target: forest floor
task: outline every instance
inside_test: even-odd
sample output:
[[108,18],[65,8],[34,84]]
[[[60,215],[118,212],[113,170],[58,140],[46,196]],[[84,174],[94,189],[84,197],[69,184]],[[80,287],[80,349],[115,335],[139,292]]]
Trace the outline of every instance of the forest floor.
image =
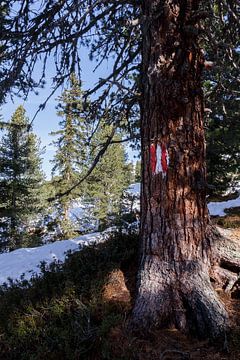
[[[219,296],[224,303],[230,318],[231,328],[225,338],[218,342],[210,343],[208,340],[202,341],[188,335],[184,335],[175,329],[161,330],[152,331],[147,337],[131,337],[126,332],[124,323],[111,329],[109,336],[109,341],[111,344],[113,358],[120,359],[123,352],[132,354],[130,359],[145,360],[182,360],[186,359],[195,360],[240,360],[240,288],[231,294],[227,294],[222,290],[218,290]],[[132,268],[124,272],[124,278],[121,272],[115,273],[108,286],[108,301],[121,302],[129,302],[129,308],[131,308],[131,297],[126,294],[126,283],[130,294],[134,295],[136,269]],[[222,235],[240,243],[240,227],[230,229],[218,228]]]
[[[231,294],[218,290],[219,296],[224,303],[230,315],[231,327],[225,338],[211,343],[207,340],[201,341],[189,335],[184,335],[175,329],[153,330],[146,336],[142,335],[131,335],[127,330],[127,322],[134,303],[138,262],[138,234],[118,234],[104,242],[86,247],[81,251],[71,254],[63,264],[56,263],[50,268],[42,266],[43,273],[41,277],[34,277],[30,284],[25,279],[23,283],[12,284],[11,288],[0,288],[0,359],[7,360],[43,360],[47,356],[49,360],[184,360],[240,360],[240,289]],[[240,243],[240,228],[234,223],[232,228],[220,228],[221,233],[232,240]]]

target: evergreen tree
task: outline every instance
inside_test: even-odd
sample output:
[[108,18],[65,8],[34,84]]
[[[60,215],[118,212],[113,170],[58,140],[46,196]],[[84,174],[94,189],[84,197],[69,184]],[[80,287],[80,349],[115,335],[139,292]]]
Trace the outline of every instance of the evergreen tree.
[[[131,181],[131,168],[127,162],[127,158],[124,146],[120,143],[114,143],[109,147],[104,156],[97,165],[92,174],[87,180],[87,193],[94,203],[94,215],[99,221],[99,229],[101,230],[105,228],[115,221],[120,218],[121,212],[122,198],[124,190],[128,187]],[[96,152],[98,147],[109,135],[111,131],[111,126],[106,125],[97,132],[93,141]],[[118,133],[113,140],[118,141],[121,141],[121,136]]]
[[[7,21],[6,17],[9,12],[10,3],[2,2],[0,4],[0,34],[2,34],[5,30],[5,26],[7,25]],[[0,43],[0,74],[2,69],[1,67],[1,63],[4,61],[6,54],[6,47],[3,45],[5,44]]]
[[[209,192],[211,194],[223,194],[227,189],[235,187],[240,178],[240,134],[239,111],[237,101],[234,99],[222,99],[220,95],[211,107],[214,112],[210,115],[207,136],[207,155],[208,177],[208,182],[211,186]],[[222,105],[227,112],[222,112]]]
[[[75,75],[72,73],[70,80],[70,88],[65,90],[58,99],[59,102],[57,115],[61,118],[59,125],[60,129],[50,134],[58,137],[54,144],[57,148],[57,150],[53,162],[54,166],[52,172],[53,175],[55,175],[52,182],[55,188],[56,193],[61,193],[69,189],[79,175],[79,173],[83,173],[85,168],[88,155],[87,145],[88,133],[88,129],[89,125],[87,124],[84,112],[84,107],[82,97],[83,95],[80,84]],[[58,200],[56,205],[58,210],[58,221],[61,225],[63,238],[70,237],[72,234],[72,225],[69,219],[69,208],[72,200],[76,197],[76,193],[72,193],[66,195]],[[78,194],[81,194],[81,189],[78,188]]]
[[135,165],[135,182],[141,182],[141,162],[142,161],[138,160]]
[[[218,46],[213,48],[208,45],[207,50],[207,56],[214,62],[214,66],[211,72],[206,72],[205,77],[205,94],[207,111],[209,111],[207,121],[207,157],[208,183],[214,186],[211,192],[220,194],[228,188],[235,185],[236,181],[240,179],[240,129],[239,106],[239,98],[237,94],[239,93],[239,62],[240,58],[238,29],[235,30],[235,36],[229,36],[228,41],[228,48],[226,52],[225,35],[229,33],[230,22],[231,16],[228,16],[226,11],[219,3],[214,6],[214,16],[211,20],[215,28],[215,35],[219,40]],[[220,15],[222,21],[216,21]]]
[[28,121],[23,106],[19,106],[13,115],[6,130],[6,134],[2,138],[0,144],[0,172],[1,192],[0,196],[1,204],[1,220],[3,228],[1,235],[1,242],[5,243],[5,247],[12,249],[26,245],[23,239],[28,237],[26,229],[30,222],[43,209],[44,203],[41,194],[41,188],[44,178],[41,170],[40,145],[36,136],[28,130]]

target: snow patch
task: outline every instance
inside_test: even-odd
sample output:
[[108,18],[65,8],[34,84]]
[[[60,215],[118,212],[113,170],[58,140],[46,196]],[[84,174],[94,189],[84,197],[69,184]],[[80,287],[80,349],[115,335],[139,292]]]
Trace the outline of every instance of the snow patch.
[[240,206],[240,195],[239,197],[233,200],[224,201],[220,202],[211,202],[208,204],[208,208],[211,215],[214,216],[225,216],[226,214],[224,210],[227,209]]
[[8,283],[9,279],[16,280],[25,279],[29,281],[34,274],[41,275],[40,263],[45,262],[47,266],[54,261],[61,262],[65,260],[67,252],[80,250],[83,246],[104,241],[111,230],[109,229],[101,233],[94,233],[85,235],[72,239],[68,240],[56,241],[53,243],[34,248],[23,248],[7,253],[0,254],[0,286],[4,283]]
[[139,183],[134,183],[130,185],[127,190],[127,193],[132,194],[130,195],[140,196],[140,192],[141,184]]
[[[9,283],[9,279],[12,279],[13,281],[23,279],[30,280],[33,275],[37,274],[37,275],[41,274],[40,263],[45,262],[47,266],[54,261],[62,262],[66,259],[66,254],[69,250],[73,252],[80,250],[83,246],[95,243],[99,243],[105,240],[109,233],[116,230],[116,228],[112,228],[100,233],[101,232],[96,232],[80,236],[74,239],[58,241],[34,248],[23,248],[7,253],[0,254],[0,285],[4,283]],[[216,216],[225,216],[226,214],[223,210],[233,207],[240,206],[240,195],[237,199],[220,202],[210,202],[208,206],[210,214]],[[127,193],[134,199],[130,200],[132,209],[139,209],[140,183],[136,183],[129,186]],[[83,215],[84,207],[80,201],[73,206],[73,215],[81,217]]]

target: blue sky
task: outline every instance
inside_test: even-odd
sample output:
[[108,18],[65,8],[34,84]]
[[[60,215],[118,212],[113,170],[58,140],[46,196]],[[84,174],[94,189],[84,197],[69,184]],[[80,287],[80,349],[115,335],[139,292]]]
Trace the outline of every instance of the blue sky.
[[[48,102],[44,110],[39,112],[33,124],[33,130],[41,140],[42,146],[46,147],[46,151],[43,160],[43,169],[49,179],[51,171],[51,163],[48,161],[53,158],[54,152],[54,147],[50,145],[52,139],[49,135],[50,132],[58,129],[58,123],[59,119],[56,114],[56,107],[57,103],[56,99],[62,92],[63,88],[60,88]],[[46,85],[44,89],[39,89],[39,96],[32,93],[29,95],[28,99],[24,101],[23,99],[16,97],[14,99],[14,104],[9,97],[6,102],[2,107],[1,112],[5,121],[8,121],[11,117],[13,113],[19,105],[23,105],[26,110],[28,118],[32,119],[38,109],[39,105],[43,103],[51,92],[52,77],[54,76],[54,65],[50,58],[48,65],[48,76]],[[93,74],[93,70],[96,64],[88,59],[87,51],[84,49],[80,49],[82,57],[82,61],[81,65],[82,69],[82,83],[84,90],[94,85],[97,81],[99,77],[104,77],[104,75],[108,73],[111,66],[111,61],[105,61],[101,67]],[[36,78],[41,70],[41,66],[39,63],[36,69]],[[133,155],[131,149],[127,149],[130,159],[133,159]]]

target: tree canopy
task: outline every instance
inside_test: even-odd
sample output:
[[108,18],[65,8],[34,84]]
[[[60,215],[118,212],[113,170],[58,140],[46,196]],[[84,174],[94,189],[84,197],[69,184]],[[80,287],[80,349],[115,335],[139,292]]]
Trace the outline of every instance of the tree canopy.
[[[1,5],[2,27],[0,38],[1,43],[0,82],[1,95],[0,102],[4,101],[6,94],[21,94],[25,96],[32,90],[36,92],[45,85],[46,77],[49,61],[54,61],[55,71],[52,94],[75,71],[77,75],[81,77],[81,62],[84,47],[88,49],[88,57],[96,63],[96,68],[105,67],[107,61],[109,71],[105,77],[97,79],[94,87],[86,91],[86,98],[93,94],[93,99],[90,111],[97,127],[100,121],[106,118],[105,114],[110,111],[109,122],[115,126],[124,128],[126,132],[126,137],[135,140],[139,137],[139,107],[141,103],[142,83],[140,73],[141,67],[143,27],[148,20],[143,17],[144,1],[140,0],[103,1],[95,0],[61,0],[57,2],[50,0],[40,1],[17,1],[11,0]],[[212,1],[208,0],[201,3],[200,8],[189,22],[187,32],[194,31],[193,21],[200,19],[201,27],[198,31],[205,54],[207,59],[215,62],[214,72],[204,75],[209,81],[207,96],[213,111],[211,119],[219,115],[219,111],[224,114],[225,102],[237,97],[239,93],[237,86],[239,82],[237,70],[239,66],[239,3],[235,1],[219,0]],[[170,9],[162,2],[157,10],[158,17],[164,19]],[[222,110],[211,105],[217,98],[223,101]],[[33,69],[41,64],[42,68],[40,77]],[[210,129],[216,126],[216,120],[211,120]],[[208,151],[210,155],[218,150],[211,145],[213,150]],[[186,11],[190,5],[191,1],[185,1]],[[39,108],[44,109],[46,101]],[[235,125],[228,121],[229,126]]]
[[[29,91],[45,84],[48,57],[53,57],[55,66],[56,74],[54,81],[55,86],[59,86],[75,69],[80,73],[82,50],[83,46],[88,47],[90,60],[94,58],[98,66],[108,58],[113,57],[108,76],[103,79],[99,79],[94,88],[89,91],[93,93],[101,88],[100,101],[110,94],[114,97],[111,101],[118,106],[120,98],[129,104],[130,100],[138,95],[139,89],[138,77],[141,58],[142,24],[147,20],[143,18],[142,11],[145,2],[140,0],[103,1],[95,0],[61,0],[57,2],[50,0],[40,1],[23,1],[9,0],[6,5],[3,1],[1,12],[3,19],[1,35],[1,92],[2,99],[8,91],[20,92],[26,95]],[[205,20],[201,30],[202,34],[203,46],[208,47],[209,53],[214,52],[214,57],[223,62],[231,60],[236,68],[238,64],[237,54],[239,49],[236,41],[239,37],[239,5],[238,1],[215,0],[202,2],[202,8],[195,14],[195,18],[201,18]],[[38,79],[32,71],[39,60],[42,64],[42,73]],[[158,9],[158,17],[166,15],[169,10],[163,6]],[[224,29],[224,40],[221,36],[219,29]],[[186,9],[191,1],[186,1]]]

